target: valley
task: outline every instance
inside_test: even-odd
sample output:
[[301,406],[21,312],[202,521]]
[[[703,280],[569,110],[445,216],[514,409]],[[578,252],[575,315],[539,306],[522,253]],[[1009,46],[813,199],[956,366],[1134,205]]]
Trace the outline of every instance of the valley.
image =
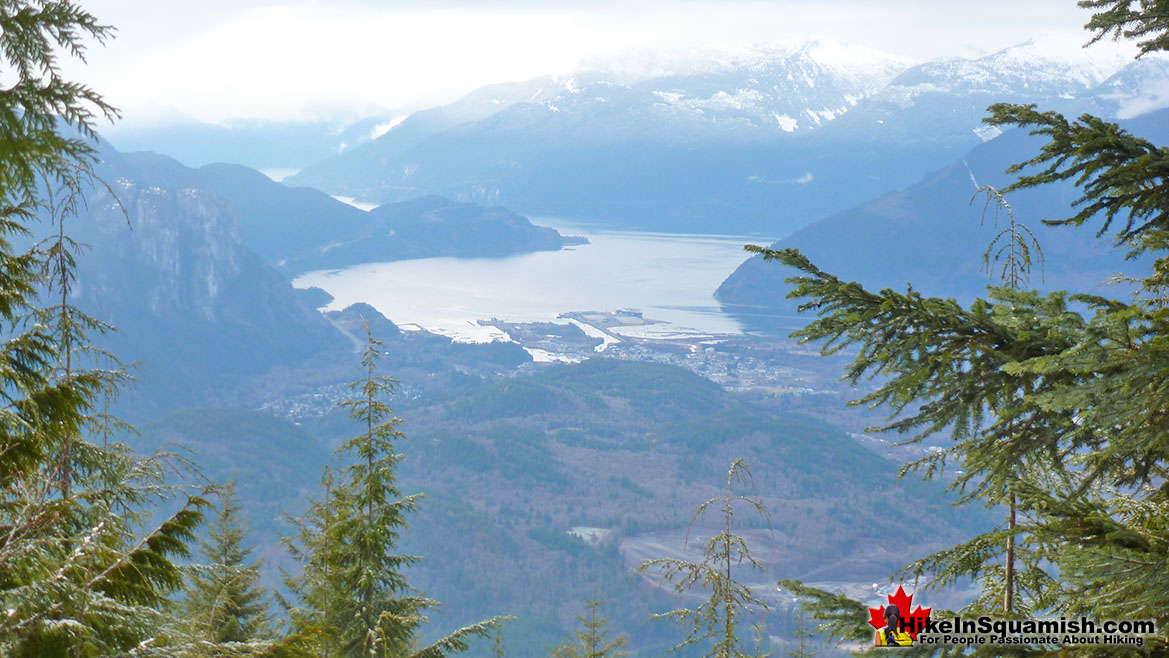
[[[170,637],[195,637],[216,621],[168,620],[184,588],[204,574],[192,545],[233,540],[252,549],[245,571],[273,617],[256,649],[191,640],[189,655],[265,656],[284,632],[290,656],[346,656],[394,641],[392,655],[444,658],[463,640],[411,654],[460,626],[472,629],[471,658],[580,658],[552,649],[572,637],[587,601],[602,599],[611,634],[628,634],[631,658],[663,656],[681,636],[661,615],[702,602],[723,576],[744,585],[740,634],[759,621],[756,655],[847,656],[873,635],[863,612],[905,583],[935,609],[1074,615],[1100,601],[1082,596],[1058,609],[1056,579],[1097,568],[1063,556],[1081,544],[1064,536],[1092,523],[1091,542],[1127,538],[1122,550],[1161,545],[1140,513],[1107,507],[1163,473],[1161,416],[1108,414],[1116,399],[1163,392],[1164,281],[1163,233],[1142,244],[1139,233],[1166,221],[1161,197],[1169,132],[1169,56],[1135,59],[1117,43],[1091,51],[1041,37],[957,54],[914,57],[836,41],[800,38],[752,46],[610,52],[560,73],[500,79],[439,103],[415,99],[403,110],[361,103],[336,116],[208,121],[182,116],[108,130],[41,121],[47,152],[84,144],[83,176],[62,206],[50,175],[28,188],[48,201],[0,207],[15,219],[0,247],[0,274],[15,273],[0,308],[10,340],[0,364],[15,395],[0,455],[14,451],[9,501],[38,485],[47,510],[120,500],[76,518],[61,549],[70,565],[112,523],[131,535],[153,524],[174,534],[121,561],[148,568],[128,589],[156,616],[120,656],[163,657]],[[1119,238],[1087,227],[1054,226],[1091,202],[1081,181],[1027,164],[1047,138],[1006,121],[983,123],[991,102],[1031,103],[1072,116],[1092,112],[1150,140],[1121,139],[1138,181],[1109,198],[1140,215]],[[743,544],[708,545],[755,558],[693,576],[689,591],[662,583],[669,567],[638,568],[650,560],[701,561],[711,538],[732,529]],[[779,580],[796,580],[835,596],[850,636],[842,646],[804,624],[815,597]],[[198,525],[199,513],[228,522],[215,487],[234,483],[238,534]],[[103,565],[78,600],[116,599]],[[1095,471],[1065,456],[1097,458],[1112,444],[1132,453]],[[164,490],[174,499],[120,522],[108,519]],[[1036,188],[1010,189],[1020,172],[1053,178]],[[1111,489],[1071,486],[1102,473],[1120,483]],[[718,496],[757,506],[724,515]],[[952,548],[916,575],[905,566]],[[383,571],[346,580],[367,560]],[[1139,362],[1133,382],[1110,378]],[[180,522],[157,522],[187,501]],[[743,249],[767,245],[768,261]],[[55,584],[82,566],[56,569]],[[107,655],[71,649],[43,655]],[[677,655],[698,658],[706,643]]]

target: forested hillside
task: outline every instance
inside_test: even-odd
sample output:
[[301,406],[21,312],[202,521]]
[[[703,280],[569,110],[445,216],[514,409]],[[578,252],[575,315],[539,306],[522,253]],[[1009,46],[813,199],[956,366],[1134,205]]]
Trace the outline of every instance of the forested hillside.
[[[442,618],[461,625],[502,610],[519,617],[506,631],[509,646],[519,653],[538,653],[567,634],[580,604],[595,593],[608,601],[614,628],[632,633],[632,648],[642,653],[669,642],[669,629],[646,623],[649,612],[661,610],[668,601],[628,573],[640,561],[663,549],[681,553],[688,509],[714,491],[729,459],[749,453],[762,498],[773,510],[774,538],[759,526],[749,531],[768,566],[766,577],[869,584],[907,560],[966,536],[986,521],[978,510],[951,511],[940,486],[896,485],[897,464],[862,447],[832,426],[798,415],[770,412],[742,401],[702,378],[671,366],[596,359],[579,364],[557,366],[538,374],[503,380],[435,400],[421,399],[400,408],[406,439],[398,472],[403,491],[427,493],[403,546],[427,559],[411,570],[418,585],[447,605]],[[127,440],[143,450],[174,441],[200,451],[207,475],[216,481],[236,476],[241,497],[256,502],[245,511],[262,554],[281,564],[275,536],[288,528],[274,511],[296,508],[305,491],[318,495],[317,472],[302,463],[357,430],[341,411],[291,427],[277,419],[248,412],[193,410],[170,415],[144,428],[142,437]],[[883,510],[903,506],[921,511],[916,518],[889,519]]]
[[283,185],[246,166],[218,163],[191,169],[164,155],[149,152],[122,153],[103,142],[97,172],[107,181],[125,179],[139,185],[172,189],[197,188],[230,204],[238,221],[238,232],[244,244],[274,267],[286,273],[296,274],[315,269],[339,268],[358,264],[437,256],[493,257],[544,250],[556,250],[568,242],[553,229],[534,226],[526,219],[497,206],[489,208],[432,197],[386,205],[369,212],[354,207],[317,190]]
[[[1006,210],[990,205],[978,189],[986,184],[1004,190],[1014,178],[1003,171],[1034,153],[1044,142],[1022,130],[1012,130],[976,148],[946,168],[933,172],[911,187],[823,219],[771,245],[771,249],[796,248],[838,276],[878,289],[889,287],[902,290],[908,282],[926,294],[968,301],[982,294],[993,277],[983,263],[986,248],[1007,222]],[[1105,283],[1119,273],[1134,274],[1147,265],[1143,259],[1127,260],[1125,246],[1114,246],[1090,229],[1071,230],[1044,225],[1043,220],[1058,218],[1078,195],[1072,181],[1060,181],[1043,187],[1014,190],[1005,197],[1016,219],[1031,228],[1041,247],[1036,254],[1032,284],[1040,290],[1090,289],[1104,295],[1123,296],[1129,289]],[[745,262],[715,292],[721,303],[753,326],[790,331],[796,323],[796,302],[786,299],[786,273],[756,257]],[[1160,110],[1120,124],[1158,144],[1169,144],[1169,111]]]
[[[1131,41],[1143,56],[1135,63],[1049,55],[1034,42],[982,56],[922,63],[822,42],[743,50],[637,80],[589,76],[498,85],[385,127],[379,138],[303,172],[297,180],[393,201],[368,212],[233,164],[189,168],[162,154],[119,154],[95,130],[120,110],[72,74],[116,32],[74,0],[0,0],[0,506],[0,656],[19,658],[505,658],[765,658],[884,654],[892,644],[915,656],[1169,656],[1169,256],[1169,133],[1157,90],[1169,41],[1166,1],[1086,0],[1088,38]],[[691,227],[742,209],[742,227],[791,225],[810,208],[830,216],[754,254],[718,291],[747,324],[711,332],[672,324],[633,307],[567,309],[534,322],[494,318],[499,341],[465,343],[384,314],[368,302],[332,309],[329,291],[292,288],[289,273],[397,259],[493,261],[582,243],[493,204],[506,197],[540,209],[566,208]],[[905,189],[835,215],[835,210],[977,141],[965,157]],[[369,126],[324,135],[313,122],[279,134],[305,134],[302,154]],[[995,634],[939,631],[924,621],[962,618],[995,624]],[[778,178],[804,190],[782,214],[773,208]],[[976,126],[970,102],[996,101]],[[459,196],[399,199],[437,187]],[[861,167],[841,155],[892,157]],[[660,260],[674,277],[695,262]],[[480,281],[467,277],[466,296],[483,295]],[[1116,268],[1116,289],[1098,285]]]

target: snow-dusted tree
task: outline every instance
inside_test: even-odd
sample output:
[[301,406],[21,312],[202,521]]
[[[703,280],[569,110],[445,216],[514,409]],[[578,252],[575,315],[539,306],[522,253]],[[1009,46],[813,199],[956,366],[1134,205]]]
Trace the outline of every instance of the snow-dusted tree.
[[[46,213],[60,219],[71,210],[92,179],[94,122],[99,117],[116,118],[116,111],[94,91],[60,75],[59,54],[84,59],[87,40],[105,41],[113,31],[75,3],[67,0],[0,0],[0,68],[6,85],[0,95],[0,336],[0,465],[0,630],[0,655],[50,657],[142,655],[161,652],[172,640],[170,620],[158,610],[183,580],[173,559],[186,556],[205,501],[198,495],[190,496],[164,483],[175,462],[163,456],[140,459],[121,446],[96,446],[86,438],[107,429],[109,420],[95,408],[116,393],[126,378],[121,371],[95,360],[73,360],[90,346],[89,333],[97,327],[63,306],[47,310],[42,295],[66,291],[74,268],[62,227],[57,249],[16,251],[11,237],[24,234],[36,215]],[[160,498],[180,497],[177,511],[148,527]],[[60,189],[66,196],[48,197]]]

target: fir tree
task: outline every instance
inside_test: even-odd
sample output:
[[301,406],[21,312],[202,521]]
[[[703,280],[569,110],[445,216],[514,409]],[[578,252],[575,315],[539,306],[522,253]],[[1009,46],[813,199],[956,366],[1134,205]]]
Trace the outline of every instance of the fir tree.
[[293,633],[306,637],[313,656],[337,656],[335,628],[330,625],[333,612],[330,606],[341,586],[336,578],[340,544],[338,533],[339,522],[350,509],[345,502],[337,500],[334,468],[330,462],[321,478],[324,495],[322,500],[309,499],[309,507],[302,516],[289,519],[296,529],[296,534],[281,539],[292,559],[300,564],[299,574],[284,573],[284,584],[296,599],[291,601],[278,593],[276,598],[288,614]]
[[502,636],[502,627],[497,626],[494,633],[492,648],[491,654],[493,658],[505,658],[506,654],[506,648]]
[[352,511],[338,526],[339,537],[350,552],[338,575],[338,581],[346,595],[337,599],[332,615],[338,622],[338,636],[343,655],[373,654],[400,655],[410,648],[418,615],[435,603],[418,595],[407,583],[403,570],[422,558],[397,553],[397,544],[407,524],[406,516],[417,509],[419,495],[402,496],[395,483],[395,469],[402,457],[395,445],[406,437],[397,429],[400,420],[384,400],[392,391],[396,381],[376,375],[376,365],[381,356],[381,343],[370,336],[361,361],[366,377],[350,386],[359,396],[341,403],[363,427],[363,432],[345,442],[339,450],[348,463],[343,472],[347,476],[340,486]]
[[1169,1],[1163,0],[1082,0],[1077,4],[1082,8],[1095,10],[1091,19],[1085,27],[1094,33],[1091,44],[1111,34],[1116,39],[1137,39],[1142,55],[1149,52],[1169,50]]
[[[992,277],[995,273],[995,267],[1001,262],[998,277],[1001,284],[1013,291],[1017,291],[1030,281],[1034,253],[1042,266],[1043,254],[1037,239],[1027,226],[1017,221],[1012,208],[1001,192],[990,185],[980,187],[971,200],[972,204],[979,194],[985,194],[983,223],[989,210],[993,207],[994,225],[998,228],[1000,216],[1005,213],[1007,224],[996,233],[983,254],[983,268]],[[1008,484],[1005,562],[1001,574],[993,567],[984,567],[984,592],[975,606],[984,609],[992,609],[991,601],[997,597],[1002,601],[1003,611],[1009,615],[1016,611],[1016,604],[1020,593],[1016,591],[1017,541],[1020,537],[1018,526],[1017,492],[1012,484]],[[1023,559],[1027,578],[1022,579],[1033,584],[1032,592],[1041,596],[1040,589],[1051,586],[1051,580],[1039,564],[1046,554],[1040,551],[1026,551]],[[1024,463],[1020,463],[1009,477],[1018,480],[1024,479],[1023,473],[1032,473],[1043,468],[1043,464],[1032,459]],[[998,597],[997,586],[1001,582],[1002,595]],[[1026,391],[1015,391],[1016,396]],[[1013,432],[1009,426],[1006,432]],[[1027,610],[1034,606],[1026,605]]]
[[[0,332],[6,337],[0,349],[0,457],[0,636],[0,656],[98,656],[174,654],[163,647],[172,641],[170,622],[159,610],[182,581],[175,559],[185,557],[206,501],[165,484],[175,462],[162,455],[140,460],[120,445],[95,446],[86,437],[110,426],[95,410],[97,402],[116,395],[126,378],[120,371],[74,360],[90,347],[88,320],[44,301],[44,294],[66,294],[74,270],[63,223],[59,225],[57,249],[16,252],[9,238],[26,233],[37,212],[47,211],[60,221],[72,211],[93,174],[93,120],[117,114],[94,90],[62,77],[58,64],[59,53],[84,60],[86,39],[102,42],[113,32],[73,2],[49,0],[0,0],[0,67],[9,77],[0,99]],[[181,498],[177,511],[149,524],[160,498]],[[55,190],[65,190],[65,197],[45,198]]]
[[415,656],[419,658],[439,658],[466,649],[472,637],[486,637],[503,621],[500,617],[465,627],[427,646],[417,647],[419,630],[428,620],[423,614],[439,604],[417,592],[406,580],[404,569],[422,558],[397,552],[398,540],[407,527],[407,514],[417,509],[421,495],[402,496],[397,487],[395,468],[402,458],[396,447],[406,437],[396,428],[400,422],[384,399],[393,391],[394,380],[377,375],[377,362],[382,357],[381,342],[374,339],[367,328],[367,345],[361,360],[365,377],[351,384],[356,398],[339,403],[364,430],[337,449],[341,467],[328,470],[325,477],[326,497],[324,503],[314,502],[298,523],[298,534],[287,542],[303,568],[301,574],[285,581],[300,603],[289,608],[294,622],[302,632],[317,628],[324,630],[316,655],[345,657],[370,656]]
[[593,596],[585,605],[585,614],[578,617],[580,628],[573,635],[569,642],[553,650],[551,655],[555,658],[623,658],[629,654],[624,649],[628,644],[628,636],[624,634],[610,641],[608,627],[611,617],[603,617],[600,611],[606,602]]
[[802,607],[797,613],[795,619],[796,623],[790,634],[797,643],[797,649],[786,652],[786,655],[792,658],[813,658],[817,653],[808,647],[808,642],[810,638],[814,637],[814,633],[808,628],[807,623],[806,615]]
[[185,599],[180,607],[185,621],[191,625],[191,636],[214,649],[218,645],[242,645],[269,638],[271,633],[266,592],[259,582],[261,560],[248,564],[251,548],[244,545],[248,529],[239,516],[240,509],[233,481],[218,491],[218,512],[200,544],[202,563],[191,568]]
[[[990,567],[1008,535],[1027,538],[1033,568],[1016,575],[1017,586],[1033,590],[1025,612],[1103,618],[1121,616],[1156,620],[1158,630],[1133,655],[1163,655],[1169,641],[1169,548],[1169,490],[1162,486],[1169,471],[1169,318],[1164,295],[1169,276],[1169,151],[1087,114],[1074,121],[1030,106],[992,105],[991,125],[1028,127],[1048,140],[1037,156],[1008,170],[1021,176],[1006,191],[1068,180],[1082,190],[1073,216],[1044,219],[1048,224],[1074,226],[1100,221],[1099,235],[1111,231],[1131,255],[1153,256],[1130,303],[1093,294],[1039,293],[999,285],[967,308],[955,302],[888,290],[875,293],[821,271],[795,250],[754,250],[799,270],[792,296],[806,299],[802,307],[820,316],[799,334],[803,340],[824,341],[823,350],[858,349],[848,377],[881,376],[881,386],[858,403],[888,404],[900,415],[887,428],[912,432],[911,442],[933,432],[950,431],[954,440],[948,450],[909,466],[931,476],[948,460],[959,460],[964,471],[955,484],[965,498],[996,505],[1014,499],[1027,520],[1011,531],[990,533],[912,564],[903,575],[930,578],[937,587],[971,576],[984,578],[984,595],[970,607],[985,610],[994,605],[987,591],[1006,583],[1005,567]],[[1145,53],[1167,48],[1164,3],[1117,0],[1079,3],[1100,10],[1088,24],[1097,39],[1110,33],[1141,39]],[[861,605],[841,597],[805,588],[840,640],[868,635]],[[1011,654],[1043,654],[1050,647],[1017,647]],[[1000,647],[974,648],[975,655],[1001,655]],[[1075,647],[1062,652],[1097,655],[1097,647]],[[1073,304],[1088,308],[1089,316],[1077,311]]]
[[118,111],[93,89],[62,76],[59,66],[60,51],[84,62],[88,38],[104,44],[115,32],[72,0],[0,0],[0,68],[15,75],[16,80],[0,98],[0,189],[7,203],[26,208],[38,201],[39,188],[45,178],[64,184],[90,173],[94,155],[94,121],[100,117],[112,120],[118,117]]
[[[753,595],[749,587],[734,578],[732,569],[745,563],[752,569],[763,571],[763,565],[752,557],[745,540],[732,531],[736,503],[745,504],[770,525],[770,513],[758,499],[748,465],[744,460],[735,460],[728,469],[724,496],[710,498],[695,508],[687,534],[687,544],[695,522],[704,518],[708,509],[714,507],[721,513],[723,528],[705,543],[704,558],[700,563],[676,558],[662,558],[645,561],[637,568],[637,572],[660,571],[663,582],[670,583],[678,593],[700,588],[709,591],[709,598],[696,608],[681,608],[652,616],[659,619],[670,619],[687,630],[687,637],[671,651],[676,651],[714,639],[704,655],[708,658],[746,658],[748,654],[739,635],[738,628],[741,618],[750,612],[752,607],[767,610],[767,605]],[[732,494],[732,489],[736,483],[750,487],[752,494],[748,496]]]

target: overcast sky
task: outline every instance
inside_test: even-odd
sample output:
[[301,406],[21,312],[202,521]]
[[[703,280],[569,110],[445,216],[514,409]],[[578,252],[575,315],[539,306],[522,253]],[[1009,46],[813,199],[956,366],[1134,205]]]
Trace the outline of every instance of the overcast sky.
[[391,1],[358,0],[88,0],[84,6],[120,31],[105,48],[92,49],[86,69],[70,68],[70,73],[88,81],[126,112],[127,121],[139,122],[180,113],[208,122],[243,117],[286,119],[360,115],[410,109],[447,102],[483,84],[573,71],[584,57],[639,47],[738,46],[802,37],[828,38],[922,59],[943,55],[974,56],[992,52],[1040,34],[1066,35],[1069,40],[1085,40],[1082,26],[1089,16],[1071,0],[983,0],[977,3],[936,0],[589,0],[409,0]]

